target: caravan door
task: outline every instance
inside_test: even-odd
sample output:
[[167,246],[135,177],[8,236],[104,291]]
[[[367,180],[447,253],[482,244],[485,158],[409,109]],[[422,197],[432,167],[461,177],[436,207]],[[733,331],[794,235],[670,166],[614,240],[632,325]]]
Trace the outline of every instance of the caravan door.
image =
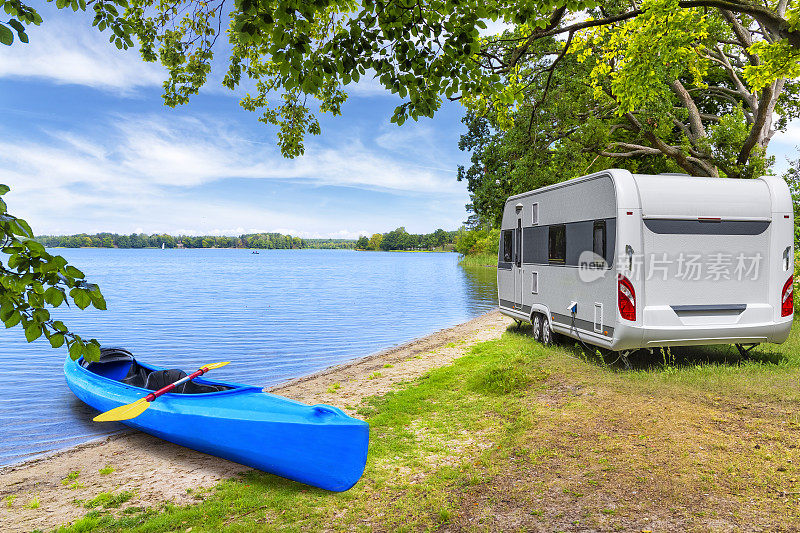
[[515,241],[514,244],[514,262],[513,266],[514,276],[514,309],[522,311],[523,301],[523,280],[522,257],[522,222],[521,218],[517,218],[517,227],[514,234]]
[[497,282],[499,305],[502,308],[510,310],[514,308],[515,293],[514,266],[514,245],[515,229],[509,228],[501,231],[497,272]]

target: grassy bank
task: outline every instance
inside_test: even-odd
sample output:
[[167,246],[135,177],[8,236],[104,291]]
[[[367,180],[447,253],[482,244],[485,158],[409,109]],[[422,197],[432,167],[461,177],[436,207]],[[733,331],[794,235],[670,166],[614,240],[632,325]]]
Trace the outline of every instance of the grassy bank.
[[480,254],[463,255],[459,260],[460,263],[466,266],[483,266],[496,268],[498,259],[496,254],[490,253],[478,253]]
[[586,355],[573,346],[543,347],[530,339],[529,330],[508,330],[500,340],[481,343],[450,366],[436,369],[398,391],[368,400],[360,409],[371,425],[370,457],[364,476],[354,489],[342,494],[328,493],[255,471],[196,495],[196,506],[119,510],[119,496],[110,495],[97,503],[85,518],[63,531],[140,531],[369,530],[473,529],[478,530],[722,530],[739,529],[796,530],[800,525],[800,389],[800,328],[795,327],[786,345],[756,347],[749,360],[741,361],[732,346],[673,350],[669,357],[635,357],[633,370],[624,370],[617,362]]

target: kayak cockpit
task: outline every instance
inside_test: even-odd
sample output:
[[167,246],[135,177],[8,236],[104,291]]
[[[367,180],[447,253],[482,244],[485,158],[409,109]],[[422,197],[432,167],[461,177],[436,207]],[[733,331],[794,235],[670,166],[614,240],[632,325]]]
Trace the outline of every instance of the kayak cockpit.
[[[179,369],[159,369],[137,362],[130,351],[120,348],[103,348],[98,362],[91,362],[81,359],[79,363],[81,367],[97,375],[132,386],[154,391],[185,377],[187,373]],[[189,381],[175,388],[171,393],[184,394],[204,394],[231,390],[238,387],[227,384],[198,379]]]

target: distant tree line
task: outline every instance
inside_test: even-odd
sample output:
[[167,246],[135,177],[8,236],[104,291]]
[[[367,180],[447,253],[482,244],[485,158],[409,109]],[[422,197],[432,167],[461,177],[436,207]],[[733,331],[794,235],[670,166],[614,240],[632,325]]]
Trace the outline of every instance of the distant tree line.
[[362,250],[386,251],[399,250],[417,250],[452,249],[458,231],[447,231],[440,229],[428,234],[409,234],[403,226],[385,234],[375,233],[371,237],[361,236],[355,243],[356,248]]
[[261,249],[342,248],[353,248],[357,241],[342,239],[306,239],[278,233],[266,233],[246,234],[238,236],[175,236],[164,234],[136,234],[124,235],[113,233],[97,233],[60,236],[39,236],[35,239],[46,247],[58,247],[77,248],[84,247],[107,248],[162,248],[200,248],[252,248]]

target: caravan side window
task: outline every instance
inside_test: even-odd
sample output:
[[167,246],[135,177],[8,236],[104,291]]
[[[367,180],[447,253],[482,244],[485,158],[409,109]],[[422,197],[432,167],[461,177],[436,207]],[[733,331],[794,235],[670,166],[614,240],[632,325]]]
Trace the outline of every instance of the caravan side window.
[[502,256],[504,262],[512,262],[513,258],[513,230],[503,230],[503,243]]
[[566,257],[566,226],[563,224],[549,226],[548,249],[549,262],[552,263],[564,264]]
[[593,225],[593,251],[595,255],[605,258],[606,256],[606,220],[596,220]]

